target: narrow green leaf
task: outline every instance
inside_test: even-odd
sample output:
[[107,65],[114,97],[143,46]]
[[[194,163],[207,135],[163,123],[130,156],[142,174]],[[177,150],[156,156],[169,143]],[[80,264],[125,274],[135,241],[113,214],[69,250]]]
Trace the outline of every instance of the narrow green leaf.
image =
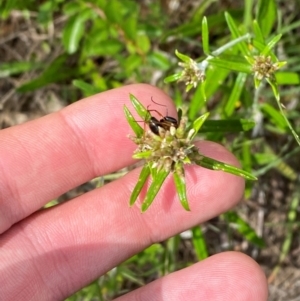
[[140,126],[134,118],[134,117],[126,106],[124,104],[124,110],[125,116],[128,122],[135,134],[138,138],[142,137],[144,132],[143,128]]
[[276,64],[277,68],[279,69],[286,65],[287,63],[287,61],[277,61]]
[[256,40],[262,44],[265,44],[265,42],[262,32],[258,23],[257,20],[254,20],[253,23],[253,29],[255,37]]
[[209,45],[209,33],[208,29],[207,18],[204,16],[202,20],[202,45],[204,53],[208,56],[210,54]]
[[267,44],[267,46],[271,49],[278,43],[282,36],[282,34],[279,34],[277,35],[270,40]]
[[22,61],[17,61],[13,62],[0,64],[0,78],[3,78],[18,74],[25,72],[31,71],[32,70],[41,69],[43,65],[41,63]]
[[[253,39],[252,42],[253,45],[255,49],[257,49],[261,54],[262,50],[263,52],[266,46],[265,43],[263,44],[258,41],[255,39]],[[270,55],[273,62],[279,61],[278,60],[278,59],[275,54],[271,51],[268,54],[269,57]],[[250,55],[248,58],[248,62],[250,58],[251,59]],[[252,60],[254,61],[253,57]]]
[[150,157],[153,152],[153,150],[149,150],[147,151],[139,152],[133,155],[133,158],[136,159],[146,159]]
[[141,56],[137,54],[130,54],[132,55],[128,55],[127,57],[120,61],[120,66],[123,70],[126,75],[127,73],[127,76],[131,76],[131,74],[137,70],[143,63],[143,60]]
[[261,83],[261,80],[256,77],[254,77],[254,85],[256,89],[258,89]]
[[177,162],[175,166],[175,170],[173,173],[173,177],[175,184],[175,185],[179,199],[182,205],[185,210],[190,211],[190,210],[186,194],[186,184],[185,180],[184,167],[182,164],[182,163]]
[[258,5],[257,16],[257,20],[260,26],[263,36],[266,37],[269,35],[275,23],[277,14],[277,9],[276,5],[275,0],[259,0]]
[[130,198],[130,206],[132,206],[135,202],[143,187],[150,174],[150,169],[148,165],[149,164],[145,164],[141,172],[137,183],[136,186],[135,186]]
[[[276,156],[273,150],[269,147],[265,144],[265,146],[267,146],[267,153],[265,150],[263,154],[254,154],[256,160],[257,160],[258,164],[265,165],[265,166],[255,171],[255,175],[258,176],[266,174],[271,169],[275,168],[284,176],[288,179],[292,181],[293,181],[297,180],[298,176],[297,171],[294,170],[289,167],[285,162],[286,161],[294,156],[299,156],[300,150],[300,146],[299,146],[295,148],[290,152],[285,155],[280,157]],[[268,156],[267,160],[265,160],[261,163],[259,160],[261,156],[261,155],[266,156]]]
[[256,61],[255,61],[254,57],[250,56],[245,56],[245,58],[247,61],[251,66],[255,64]]
[[[281,174],[289,180],[291,181],[295,181],[298,179],[298,175],[297,171],[288,164],[286,163],[287,159],[287,157],[290,157],[296,154],[297,150],[297,148],[294,148],[292,152],[287,153],[284,157],[280,155],[278,156],[277,156],[271,147],[267,144],[265,144],[264,151],[264,153],[259,155],[264,155],[268,158],[261,163],[257,161],[259,163],[264,166],[265,164],[264,169],[270,167],[269,169],[271,168],[275,168]],[[298,147],[298,153],[300,148]],[[294,166],[292,166],[296,168],[298,167]],[[256,155],[255,160],[257,157]],[[260,154],[255,154],[258,155]]]
[[278,84],[279,85],[299,85],[300,83],[300,77],[298,73],[294,72],[276,72],[275,75],[276,81]]
[[42,87],[50,83],[61,81],[67,79],[71,77],[78,76],[78,72],[79,73],[76,69],[72,69],[65,66],[66,58],[67,60],[67,56],[68,55],[64,54],[58,57],[52,62],[51,63],[40,76],[24,84],[17,89],[18,92],[28,92]]
[[296,21],[288,22],[286,23],[281,25],[280,27],[280,31],[282,34],[286,34],[286,33],[290,34],[293,30],[299,28],[300,24],[300,20],[294,20]]
[[206,102],[207,99],[206,94],[206,84],[207,80],[206,79],[202,81],[201,80],[200,86],[200,90],[202,99]]
[[138,114],[145,122],[149,121],[150,117],[151,117],[148,111],[136,97],[132,94],[130,94],[130,100],[134,108]]
[[285,120],[281,113],[279,111],[269,104],[265,102],[260,105],[261,111],[266,114],[277,127],[285,130],[286,128],[287,130],[287,125]]
[[[241,35],[233,19],[229,13],[227,12],[225,12],[225,18],[228,26],[233,38],[236,39],[240,37],[241,37]],[[241,42],[237,44],[237,48],[238,46],[240,50],[243,55],[248,55],[249,53],[249,51],[245,42]]]
[[210,113],[208,112],[199,117],[193,122],[192,127],[194,129],[194,133],[193,134],[190,138],[192,141],[196,135],[199,131],[205,121],[208,117]]
[[106,6],[104,7],[105,15],[110,22],[109,23],[109,24],[114,23],[121,24],[123,20],[123,16],[124,16],[122,13],[124,4],[123,1],[113,0],[109,0],[111,1],[104,1],[105,4],[106,2]]
[[[233,52],[237,55],[238,48],[235,47],[235,46],[240,44],[241,43],[245,43],[250,40],[251,36],[249,33],[247,33],[237,38],[233,39],[222,46],[218,48],[212,52],[212,56],[216,57],[222,55],[220,54],[225,54],[225,52],[231,49],[231,51],[230,51],[231,53],[233,49]],[[237,49],[234,49],[235,48]]]
[[78,88],[82,91],[87,95],[93,95],[98,93],[101,92],[101,91],[94,86],[82,80],[73,80],[72,82],[73,86],[77,87]]
[[[158,50],[153,50],[153,48],[151,52],[147,54],[147,61],[149,61],[149,64],[155,68],[158,68],[159,70],[166,71],[170,69],[173,64],[165,52],[161,52]],[[140,59],[143,61],[143,58]],[[140,66],[142,64],[141,62]]]
[[175,51],[176,56],[183,61],[183,62],[188,63],[191,61],[191,58],[177,51],[177,48]]
[[277,84],[271,80],[269,79],[267,79],[268,83],[271,85],[273,92],[275,96],[276,101],[283,118],[285,119],[287,125],[291,131],[295,139],[300,146],[300,140],[299,136],[294,129],[286,116],[285,111],[284,113],[283,107],[280,101],[280,96],[278,90]]
[[253,17],[253,12],[254,0],[248,0],[244,1],[244,11],[243,26],[244,28],[249,29],[251,28]]
[[144,33],[140,33],[136,38],[137,47],[139,51],[143,53],[143,55],[146,55],[149,51],[150,53],[151,46],[151,42],[148,35]]
[[64,47],[69,54],[71,54],[75,53],[78,49],[79,43],[83,36],[85,31],[85,23],[91,16],[93,12],[92,10],[88,9],[87,9],[78,14],[77,14],[71,17],[70,18],[67,23],[63,31],[62,36],[62,40]]
[[[128,281],[133,284],[135,284],[139,286],[143,286],[144,282],[135,271],[133,271],[130,265],[126,266],[127,265],[122,265],[117,268],[117,273],[114,277],[122,279]],[[104,296],[101,298],[98,297],[99,293],[100,290],[101,292],[101,288],[99,284],[98,287],[92,292],[84,296],[84,299],[89,300],[95,299],[95,298],[99,300],[105,300]],[[73,300],[65,300],[68,301],[75,301]],[[115,280],[112,281],[116,281],[116,278]]]
[[158,170],[155,166],[155,164],[153,164],[149,163],[149,165],[151,176],[153,179],[156,177]]
[[239,101],[241,93],[244,87],[245,82],[247,77],[247,74],[245,73],[239,73],[236,79],[234,86],[232,90],[229,98],[224,108],[224,112],[227,117],[228,115],[228,117],[232,115],[234,111],[236,103]]
[[[98,34],[98,37],[95,37],[95,33],[86,37],[84,42],[82,46],[83,48],[83,56],[86,57],[109,56],[113,56],[119,54],[124,48],[124,44],[121,43],[120,40],[111,37],[107,38],[109,40],[103,40],[103,37],[107,32],[104,31],[103,34],[101,33]],[[123,62],[119,62],[122,63],[123,65]]]
[[194,84],[189,84],[185,86],[187,87],[186,88],[185,91],[188,92],[193,88],[194,88]]
[[219,57],[217,57],[209,59],[209,62],[213,65],[220,68],[224,68],[230,70],[245,73],[249,73],[250,75],[251,71],[252,73],[251,66],[247,61],[243,62],[239,61],[232,61],[225,59],[223,59]]
[[146,196],[144,200],[141,208],[142,212],[145,212],[149,207],[152,203],[157,194],[166,178],[170,172],[162,168],[161,170],[157,171],[152,183],[149,188]]
[[271,39],[271,40],[265,47],[261,53],[261,55],[263,55],[267,56],[272,50],[272,49],[281,38],[282,36],[282,34],[279,34],[277,35]]
[[8,1],[2,1],[0,4],[0,18],[4,20],[8,18],[10,14],[11,10],[15,9],[19,6],[16,4],[22,4],[19,1],[15,0],[12,0]]
[[270,85],[272,89],[274,95],[277,101],[281,100],[280,99],[280,95],[278,90],[278,86],[275,80],[276,79],[273,79],[267,78],[267,81]]
[[234,226],[232,227],[238,231],[244,238],[256,246],[260,248],[264,248],[265,244],[264,240],[256,234],[255,230],[244,220],[235,212],[231,211],[229,211],[223,214],[223,215],[226,221],[232,225]]
[[289,211],[287,217],[288,232],[282,246],[279,261],[283,262],[286,257],[288,256],[292,242],[292,240],[294,232],[294,222],[296,221],[299,204],[300,200],[299,189],[295,189],[294,193],[293,191],[292,199],[290,203]]
[[196,164],[205,168],[215,170],[219,170],[242,177],[248,180],[257,180],[257,178],[248,172],[236,167],[214,159],[201,155],[200,159],[196,161]]
[[[49,26],[50,22],[53,23],[53,15],[56,10],[57,12],[58,6],[56,1],[45,1],[42,3],[40,3],[34,7],[34,9],[38,9],[37,21],[40,26]],[[28,4],[24,7],[26,10],[30,10],[30,9],[27,5],[29,4],[27,3]],[[23,3],[25,2],[26,3],[28,1],[24,0],[26,1],[22,1]],[[29,18],[29,13],[28,16]]]
[[192,228],[192,235],[193,233],[192,239],[194,247],[195,252],[197,256],[198,260],[202,260],[208,257],[207,245],[204,237],[203,234],[202,230],[200,226],[196,226]]
[[66,2],[64,6],[63,7],[63,13],[66,15],[70,16],[80,12],[84,7],[84,3],[75,1],[71,1],[73,2]]
[[280,268],[280,265],[285,261],[286,257],[290,254],[291,250],[290,251],[293,242],[293,238],[295,230],[294,231],[295,226],[295,222],[297,215],[297,209],[299,206],[299,202],[300,198],[299,191],[297,188],[293,194],[293,195],[288,214],[287,227],[287,231],[286,231],[284,240],[281,247],[281,250],[278,263],[274,268],[270,276],[269,275],[269,279],[274,279],[276,276]]
[[55,200],[52,200],[43,206],[43,209],[52,207],[58,205],[59,203],[57,199],[53,199]]
[[168,83],[176,81],[180,79],[182,75],[182,72],[180,72],[169,76],[164,79],[164,83]]
[[[189,120],[194,120],[198,115],[198,113],[200,110],[205,104],[205,100],[202,93],[202,89],[201,86],[198,86],[193,96],[192,97],[189,107],[188,114]],[[223,70],[225,70],[224,68]]]
[[227,120],[206,120],[206,121],[203,125],[199,131],[200,133],[213,132],[220,132],[218,133],[227,132],[241,132],[251,130],[255,126],[255,122],[250,120],[240,119],[235,119]]
[[122,23],[122,28],[124,31],[127,37],[132,40],[135,41],[137,36],[137,23],[138,17],[134,12],[129,19],[128,17],[125,21],[124,19],[125,22]]

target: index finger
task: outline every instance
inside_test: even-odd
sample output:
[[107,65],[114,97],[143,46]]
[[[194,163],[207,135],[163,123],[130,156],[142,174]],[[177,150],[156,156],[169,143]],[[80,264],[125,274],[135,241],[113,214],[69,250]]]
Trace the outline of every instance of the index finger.
[[0,131],[0,234],[12,225],[40,208],[46,203],[73,188],[97,176],[109,173],[124,167],[133,162],[132,155],[135,145],[126,137],[131,132],[123,113],[124,103],[130,107],[129,98],[129,93],[133,94],[147,106],[151,101],[151,97],[168,107],[168,111],[171,116],[177,114],[170,98],[160,90],[150,85],[140,84],[131,85],[101,93],[75,103],[60,111],[30,122]]

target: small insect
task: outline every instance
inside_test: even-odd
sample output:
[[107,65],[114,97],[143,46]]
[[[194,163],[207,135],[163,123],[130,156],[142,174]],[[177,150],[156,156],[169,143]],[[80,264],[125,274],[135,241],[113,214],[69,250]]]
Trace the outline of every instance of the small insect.
[[[161,118],[160,120],[159,120],[151,115],[151,116],[148,122],[147,122],[149,126],[150,129],[154,134],[159,135],[159,127],[164,129],[165,130],[170,130],[171,125],[172,126],[176,128],[178,128],[178,121],[174,117],[168,116],[169,115],[164,116],[159,112],[156,110],[150,110],[148,109],[149,105],[147,108],[147,112],[155,112],[162,117]],[[151,98],[152,102],[156,104],[162,106],[166,106],[155,102],[151,96]]]

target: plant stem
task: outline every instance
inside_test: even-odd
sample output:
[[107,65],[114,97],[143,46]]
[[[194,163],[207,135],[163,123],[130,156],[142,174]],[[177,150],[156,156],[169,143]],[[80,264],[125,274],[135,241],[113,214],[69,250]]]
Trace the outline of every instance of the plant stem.
[[247,40],[252,36],[248,33],[244,35],[229,42],[219,48],[213,52],[212,51],[212,55],[210,55],[205,59],[199,63],[198,64],[198,68],[204,72],[206,69],[209,63],[209,60],[218,56],[225,51],[231,48],[235,45],[243,41]]

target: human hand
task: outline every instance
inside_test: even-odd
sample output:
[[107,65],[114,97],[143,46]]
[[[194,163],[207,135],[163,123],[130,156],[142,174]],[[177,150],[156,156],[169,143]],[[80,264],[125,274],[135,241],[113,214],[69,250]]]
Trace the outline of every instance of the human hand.
[[[132,155],[135,145],[126,137],[131,131],[123,114],[124,103],[130,108],[129,93],[133,94],[147,106],[150,102],[151,96],[162,104],[167,104],[169,116],[176,116],[176,111],[170,99],[161,91],[151,86],[138,84],[108,91],[72,104],[61,111],[27,123],[0,131],[0,234],[0,300],[62,300],[128,258],[152,244],[166,239],[207,220],[234,206],[242,197],[245,181],[240,177],[191,165],[186,167],[187,193],[191,212],[184,211],[177,197],[172,180],[167,179],[152,205],[144,214],[140,214],[139,199],[133,208],[128,208],[128,201],[140,170],[131,171],[123,177],[100,188],[80,196],[64,204],[43,210],[38,210],[46,203],[73,188],[97,176],[113,172],[132,163]],[[265,277],[259,266],[250,258],[238,252],[225,252],[210,257],[192,266],[157,280],[118,299],[123,300],[251,300],[260,301],[267,300],[267,286]],[[221,161],[236,165],[237,161],[232,154],[218,144],[202,141],[197,144],[202,153]]]

